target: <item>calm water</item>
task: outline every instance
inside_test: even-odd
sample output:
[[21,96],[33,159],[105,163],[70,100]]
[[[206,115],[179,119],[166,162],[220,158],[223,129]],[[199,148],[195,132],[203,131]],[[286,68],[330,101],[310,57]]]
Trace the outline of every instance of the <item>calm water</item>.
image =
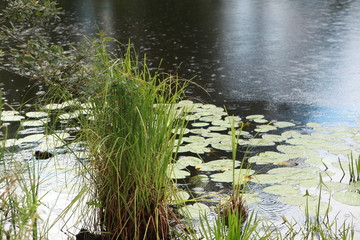
[[[61,5],[66,13],[63,20],[65,26],[54,30],[58,34],[53,36],[55,42],[71,42],[81,40],[83,35],[94,35],[101,30],[125,43],[130,39],[140,55],[146,54],[151,68],[157,68],[161,61],[161,69],[166,72],[177,73],[182,77],[191,79],[203,87],[211,94],[210,98],[203,90],[193,86],[188,89],[188,96],[219,105],[225,105],[236,114],[241,116],[252,113],[262,113],[269,119],[284,120],[328,122],[351,121],[360,119],[360,29],[360,1],[350,1],[337,5],[335,0],[303,1],[279,0],[206,0],[189,1],[161,0],[61,0]],[[17,83],[9,84],[8,74],[2,72],[0,80],[6,93],[27,88],[27,83],[20,79],[16,79]],[[21,100],[20,96],[12,101],[16,104]]]
[[195,87],[189,88],[187,95],[220,105],[225,104],[232,110],[241,115],[255,112],[264,114],[270,119],[309,121],[350,121],[360,118],[360,50],[360,1],[352,1],[338,5],[335,1],[247,0],[178,1],[172,0],[137,0],[133,1],[121,0],[63,0],[61,5],[67,13],[66,22],[75,26],[67,32],[73,40],[82,38],[77,34],[93,35],[101,29],[125,43],[130,39],[140,54],[146,54],[152,67],[157,67],[162,58],[162,69],[166,72],[178,72],[181,77],[192,78],[210,93],[210,98],[201,90]]

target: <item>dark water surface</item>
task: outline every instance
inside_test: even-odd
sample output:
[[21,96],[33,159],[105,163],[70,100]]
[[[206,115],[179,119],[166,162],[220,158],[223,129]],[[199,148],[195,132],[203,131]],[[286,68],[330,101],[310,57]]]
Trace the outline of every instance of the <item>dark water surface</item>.
[[[331,122],[352,121],[360,118],[360,1],[350,1],[338,4],[335,0],[304,1],[282,0],[181,0],[62,0],[60,4],[65,12],[63,19],[67,27],[54,30],[59,34],[54,37],[55,41],[70,42],[82,40],[83,35],[94,36],[100,29],[124,43],[130,39],[140,55],[146,54],[150,66],[155,69],[161,64],[161,70],[170,73],[176,73],[199,84],[210,93],[211,97],[198,87],[193,86],[188,88],[188,96],[200,99],[220,106],[225,105],[233,113],[242,116],[255,113],[264,114],[269,120],[293,120],[303,122]],[[5,91],[14,91],[13,85],[5,82],[10,80],[5,73],[1,73],[1,82]],[[28,83],[24,83],[21,89],[25,89]],[[20,84],[25,81],[16,79]],[[20,102],[20,98],[13,103]]]
[[74,33],[92,35],[101,30],[125,43],[130,39],[140,54],[146,54],[151,66],[155,68],[163,58],[161,66],[165,72],[178,72],[181,77],[192,78],[210,93],[211,97],[196,87],[189,87],[188,95],[219,105],[225,105],[238,114],[261,113],[270,119],[325,122],[342,121],[350,121],[360,118],[360,1],[354,1],[338,4],[334,1],[250,0],[179,0],[62,0],[61,5],[67,14],[66,21],[74,26],[73,31],[68,33],[73,40],[82,38]]

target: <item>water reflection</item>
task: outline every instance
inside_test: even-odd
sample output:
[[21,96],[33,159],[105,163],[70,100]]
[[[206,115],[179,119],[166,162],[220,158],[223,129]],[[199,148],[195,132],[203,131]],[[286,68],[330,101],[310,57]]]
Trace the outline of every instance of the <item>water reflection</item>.
[[268,114],[269,118],[285,120],[293,119],[304,122],[340,119],[351,120],[360,118],[360,82],[360,51],[360,26],[357,21],[360,17],[360,1],[354,1],[339,5],[327,0],[313,1],[309,0],[301,1],[280,0],[270,1],[248,0],[208,1],[146,0],[122,1],[108,0],[101,1],[93,0],[65,0],[60,3],[67,13],[63,21],[73,28],[67,30],[68,41],[77,41],[82,38],[79,34],[94,36],[101,29],[125,43],[130,39],[140,55],[146,54],[151,68],[155,69],[161,64],[161,69],[167,72],[176,73],[183,77],[192,79],[203,87],[210,93],[211,97],[194,85],[187,90],[190,97],[197,98],[220,105],[227,104],[238,115],[257,113]]

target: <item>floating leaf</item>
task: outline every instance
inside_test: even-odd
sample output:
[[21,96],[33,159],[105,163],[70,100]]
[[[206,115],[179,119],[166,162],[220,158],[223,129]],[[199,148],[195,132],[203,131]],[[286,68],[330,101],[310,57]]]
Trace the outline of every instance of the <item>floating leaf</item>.
[[360,194],[355,192],[337,192],[333,194],[333,198],[337,201],[348,205],[356,206],[360,206]]
[[256,118],[258,119],[253,119],[254,122],[259,124],[263,124],[268,122],[268,120],[264,119]]
[[49,119],[43,119],[41,120],[31,120],[23,121],[21,124],[22,126],[27,127],[37,127],[42,126],[49,121],[47,120]]
[[169,178],[176,179],[183,179],[191,175],[190,174],[188,171],[182,170],[169,166],[167,170],[167,175]]
[[276,163],[283,162],[289,160],[289,157],[285,154],[280,153],[271,151],[266,151],[268,152],[263,152],[256,156],[251,157],[247,160],[250,162],[255,162],[258,164]]
[[192,205],[187,205],[179,209],[180,213],[185,216],[191,219],[198,219],[205,214],[210,211],[210,208],[206,205],[202,203],[195,203]]
[[195,122],[197,123],[192,123],[192,126],[195,127],[205,127],[209,125],[209,123],[207,122]]
[[296,195],[300,193],[299,189],[296,187],[295,186],[282,184],[283,185],[275,185],[264,188],[263,191],[268,193],[283,196],[292,195]]
[[333,192],[338,191],[348,190],[351,187],[347,184],[336,182],[324,182],[323,187],[322,189],[325,190]]
[[227,127],[221,126],[211,126],[213,127],[209,127],[208,130],[213,131],[226,131],[227,129]]
[[278,122],[274,122],[273,125],[279,128],[283,128],[295,126],[295,124],[290,122],[280,121],[276,121]]
[[275,144],[274,142],[258,138],[254,138],[247,140],[239,141],[239,145],[243,145],[260,146],[274,146]]
[[254,130],[254,131],[263,133],[264,132],[272,131],[278,129],[274,126],[268,125],[260,125],[255,129]]
[[43,118],[48,116],[48,113],[44,112],[27,112],[25,115],[26,117],[31,118]]
[[[248,176],[253,174],[254,172],[254,170],[248,169],[235,169],[234,172],[234,176],[235,184],[242,184],[250,180],[250,178],[248,178]],[[233,171],[231,170],[226,170],[225,172],[219,173],[214,174],[210,175],[212,181],[219,182],[232,182],[233,180]]]
[[282,176],[269,174],[255,174],[251,180],[252,182],[256,182],[262,184],[271,184],[280,183],[284,181],[284,178]]
[[170,199],[171,202],[174,203],[178,204],[186,201],[189,199],[190,195],[189,193],[183,190],[175,190],[173,194]]
[[297,138],[301,136],[301,132],[300,134],[299,132],[294,130],[289,130],[291,131],[286,131],[281,134],[281,136],[288,138]]
[[205,138],[198,136],[191,136],[187,137],[184,137],[183,136],[182,141],[190,143],[200,143],[204,144],[206,142]]
[[190,131],[191,133],[196,134],[203,135],[204,133],[208,133],[211,131],[207,129],[201,129],[203,128],[199,129],[198,128],[196,129],[191,129]]
[[195,166],[200,165],[202,164],[202,160],[200,158],[189,156],[185,156],[187,157],[181,157],[175,164],[176,168],[181,169],[185,168],[189,166]]
[[233,163],[235,167],[241,166],[240,165],[241,161],[234,161],[230,159],[218,159],[220,160],[215,160],[205,163],[201,165],[201,170],[204,171],[223,171],[231,169],[233,169]]
[[251,120],[264,118],[264,115],[256,114],[258,115],[248,115],[246,118],[246,119]]
[[25,119],[25,117],[20,115],[4,115],[6,116],[1,115],[0,120],[6,122],[13,122],[20,121],[24,119]]

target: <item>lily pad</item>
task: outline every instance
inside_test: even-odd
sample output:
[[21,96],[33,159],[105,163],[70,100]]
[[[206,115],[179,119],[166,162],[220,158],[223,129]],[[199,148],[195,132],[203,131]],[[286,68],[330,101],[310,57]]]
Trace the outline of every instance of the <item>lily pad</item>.
[[42,120],[31,120],[23,121],[21,124],[22,126],[27,127],[37,127],[42,126],[49,121],[47,120],[49,119],[44,119]]
[[282,128],[291,127],[295,126],[295,124],[290,122],[280,121],[276,121],[278,122],[274,122],[273,125],[279,128]]
[[269,121],[265,119],[261,119],[259,118],[257,119],[252,120],[256,123],[261,124],[269,123],[267,122]]
[[172,167],[168,167],[167,171],[167,175],[169,178],[176,179],[183,179],[191,175],[190,174],[188,171],[182,170]]
[[206,127],[210,124],[207,122],[195,122],[197,123],[192,123],[192,126],[195,127]]
[[202,144],[206,142],[205,138],[198,136],[191,136],[187,137],[183,137],[182,140],[182,141],[190,143],[202,143]]
[[180,213],[185,216],[191,219],[198,219],[205,214],[210,211],[210,208],[206,205],[202,203],[195,203],[192,205],[187,205],[179,209]]
[[338,191],[348,190],[351,187],[347,184],[336,182],[324,182],[322,189],[325,190],[333,192]]
[[211,146],[216,149],[226,151],[231,151],[232,149],[232,143],[228,141],[224,142],[217,142],[211,143]]
[[337,192],[333,194],[333,198],[337,201],[348,205],[356,206],[360,206],[360,194],[355,192]]
[[260,125],[255,129],[254,130],[254,131],[263,133],[266,132],[272,131],[278,129],[274,126],[268,125]]
[[20,121],[24,119],[25,119],[25,117],[20,115],[4,115],[6,116],[1,115],[0,120],[6,122],[13,122]]
[[182,157],[175,163],[176,167],[176,168],[181,169],[186,168],[188,166],[197,166],[202,164],[202,160],[200,158],[189,156],[185,156],[187,157]]
[[263,152],[256,156],[251,157],[247,160],[250,162],[255,162],[258,164],[262,164],[275,163],[284,162],[290,159],[289,158],[286,154],[270,151],[266,151],[268,152]]
[[[254,173],[254,170],[248,169],[235,169],[234,171],[235,179],[234,177],[235,183],[236,184],[242,184],[250,180],[251,179],[247,177]],[[229,182],[229,183],[233,181],[233,171],[231,170],[227,170],[227,171],[210,175],[212,181],[219,182]]]
[[48,113],[46,112],[27,112],[25,115],[26,117],[31,118],[43,118],[48,116]]
[[280,183],[284,181],[284,178],[282,176],[270,174],[255,174],[251,180],[252,182],[256,182],[262,184],[271,184]]
[[272,194],[284,196],[291,195],[296,195],[300,193],[299,189],[297,187],[290,185],[280,184],[282,185],[275,185],[264,188],[263,191]]
[[170,200],[172,203],[176,203],[178,204],[184,202],[185,202],[189,199],[190,195],[187,191],[181,190],[177,190],[179,191],[174,191],[174,195],[171,196]]
[[274,142],[266,140],[259,138],[252,138],[252,139],[241,141],[239,141],[239,145],[243,145],[260,146],[274,146],[275,144]]
[[250,115],[246,116],[246,119],[251,120],[257,119],[261,119],[264,118],[264,115],[257,114],[255,115]]
[[223,126],[212,126],[208,128],[208,130],[213,131],[227,131],[228,128]]
[[230,159],[218,159],[220,160],[215,160],[202,164],[200,170],[205,171],[223,171],[231,169],[233,169],[233,166],[237,167],[240,166],[241,162],[239,161],[234,161]]

